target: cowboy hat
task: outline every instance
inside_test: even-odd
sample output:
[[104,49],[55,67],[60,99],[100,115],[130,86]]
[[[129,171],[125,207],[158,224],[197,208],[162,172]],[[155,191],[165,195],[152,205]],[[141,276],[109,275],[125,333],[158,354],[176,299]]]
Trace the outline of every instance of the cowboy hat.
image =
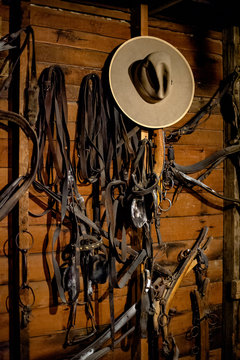
[[158,38],[147,36],[140,36],[132,38],[121,45],[114,54],[111,60],[109,68],[109,83],[112,95],[119,107],[125,115],[139,125],[150,128],[163,128],[175,124],[186,114],[190,107],[194,96],[194,78],[190,66],[182,54],[173,46],[167,42]]

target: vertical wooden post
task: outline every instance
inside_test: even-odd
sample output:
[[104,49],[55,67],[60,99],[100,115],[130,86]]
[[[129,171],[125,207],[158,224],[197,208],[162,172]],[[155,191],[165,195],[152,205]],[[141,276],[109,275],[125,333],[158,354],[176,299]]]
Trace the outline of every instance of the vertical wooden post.
[[[154,169],[158,176],[161,173],[163,165],[164,157],[164,133],[162,129],[157,129],[159,130],[154,130],[154,135],[155,139],[154,141],[156,146],[155,157],[156,164],[155,165],[155,169]],[[143,36],[148,36],[148,5],[146,4],[141,4],[140,7],[140,35]],[[147,130],[142,130],[141,133],[141,139],[148,138],[149,134]]]
[[[148,36],[148,5],[146,4],[140,4],[140,35],[143,36]],[[141,346],[140,347],[140,357],[139,359],[143,360],[147,360],[148,358],[148,340],[143,338],[141,338],[140,341]],[[148,138],[149,136],[148,131],[142,129],[141,132],[141,139]],[[141,273],[143,270],[144,269],[141,269]]]
[[[31,50],[26,48],[22,54],[20,58],[20,67],[19,90],[19,113],[24,115],[25,109],[25,90],[27,86],[27,81],[28,77],[27,73],[29,70],[28,65],[31,60],[29,57],[31,53]],[[19,201],[19,238],[20,242],[23,241],[25,236],[24,231],[29,231],[29,191],[26,191]],[[29,164],[29,147],[28,140],[22,131],[20,131],[19,136],[19,175],[23,175],[28,172]],[[29,325],[25,327],[20,329],[20,338],[21,360],[27,360],[30,358],[29,349]],[[30,19],[29,10],[29,4],[21,2],[22,23],[22,27],[27,27],[29,24],[29,17]],[[22,43],[24,39],[21,39],[21,43]],[[31,304],[31,299],[29,301]],[[22,265],[20,262],[20,266]],[[28,267],[28,260],[27,265]]]
[[[20,323],[18,302],[19,296],[19,256],[17,247],[15,242],[15,238],[19,231],[18,220],[19,204],[17,204],[9,215],[8,218],[8,226],[9,242],[8,246],[9,250],[9,348],[10,360],[20,360]],[[8,106],[9,110],[18,113],[19,111],[19,62],[14,69],[11,85],[8,94]],[[13,126],[12,131],[12,178],[14,179],[18,177],[19,171],[19,130],[18,126]],[[9,33],[16,32],[21,27],[20,0],[15,0],[10,3],[9,10]],[[17,50],[20,45],[18,38],[15,42],[16,49],[11,50],[11,55],[14,61],[17,56]]]
[[[135,17],[133,20],[134,27],[132,31],[133,36],[148,36],[148,4],[140,4],[136,10],[135,8]],[[155,155],[156,164],[155,165],[155,172],[159,175],[162,170],[164,157],[163,142],[163,138],[164,134],[162,129],[154,131],[154,142],[156,146]],[[149,348],[148,339],[140,338],[138,344],[137,352],[134,356],[134,358],[142,360],[149,360]],[[142,127],[141,132],[141,139],[148,138],[150,135],[148,129],[143,129]],[[137,274],[137,278],[140,279],[143,268],[141,268]],[[141,292],[139,295],[139,290],[137,290],[138,294],[138,297],[141,297]],[[138,280],[136,285],[140,284],[140,280]]]
[[[237,330],[239,326],[238,322],[239,302],[232,292],[233,285],[236,281],[239,282],[240,274],[239,266],[240,266],[239,252],[240,242],[239,219],[239,212],[236,206],[227,208],[224,212],[224,241],[223,264],[223,350],[223,354],[222,358],[225,360],[230,359],[234,360],[239,358],[237,351]],[[240,66],[240,59],[239,48],[240,44],[239,37],[239,27],[233,27],[223,30],[223,57],[224,77],[233,71],[237,65]],[[226,160],[224,168],[224,192],[226,196],[234,198],[239,198],[239,192],[237,176],[233,158]],[[231,124],[227,123],[225,125],[225,143],[231,139]],[[235,95],[239,105],[240,90],[238,87],[235,91]]]
[[[146,4],[140,4],[140,35],[143,36],[148,36],[148,5]],[[141,130],[141,139],[148,138],[149,135],[147,130]]]
[[[19,306],[19,297],[20,275],[19,266],[21,266],[21,255],[15,241],[16,236],[18,236],[20,246],[21,244],[23,231],[28,230],[28,212],[29,208],[28,201],[28,191],[21,198],[13,210],[12,215],[12,231],[10,249],[11,247],[11,255],[9,263],[9,281],[10,287],[9,291],[10,315],[10,333],[9,337],[10,349],[10,359],[17,360],[29,360],[29,339],[28,328],[21,329],[21,309]],[[9,109],[14,112],[24,115],[24,93],[26,78],[26,72],[28,61],[27,49],[22,54],[15,68],[11,85],[9,92]],[[28,140],[22,131],[16,126],[13,131],[12,140],[12,152],[13,156],[12,167],[13,178],[24,175],[28,172],[29,157],[28,144]],[[10,33],[16,32],[26,24],[29,18],[25,17],[26,22],[22,25],[22,14],[23,6],[21,0],[14,0],[10,3],[9,30]],[[22,44],[22,39],[17,38],[17,48],[13,52],[13,57],[16,51],[16,58],[18,55],[18,50]]]

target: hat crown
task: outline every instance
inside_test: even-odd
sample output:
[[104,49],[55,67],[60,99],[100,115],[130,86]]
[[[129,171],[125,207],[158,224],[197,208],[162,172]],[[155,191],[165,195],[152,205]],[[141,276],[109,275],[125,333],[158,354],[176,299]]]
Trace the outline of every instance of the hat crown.
[[138,62],[138,64],[135,68],[135,72],[133,76],[133,81],[135,86],[137,90],[144,100],[150,103],[154,103],[162,100],[166,98],[170,91],[171,83],[171,60],[169,54],[160,51],[151,53],[142,60]]

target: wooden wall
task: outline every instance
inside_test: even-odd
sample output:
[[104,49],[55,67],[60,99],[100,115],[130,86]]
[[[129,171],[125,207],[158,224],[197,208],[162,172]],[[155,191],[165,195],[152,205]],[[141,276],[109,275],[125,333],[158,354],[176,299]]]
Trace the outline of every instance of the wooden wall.
[[[65,75],[69,115],[68,124],[71,140],[71,157],[73,155],[79,91],[82,78],[93,71],[99,74],[110,52],[117,46],[131,37],[131,10],[110,7],[79,4],[57,0],[50,1],[38,0],[22,3],[23,17],[23,24],[32,24],[35,33],[36,47],[37,72],[39,76],[43,69],[53,64],[61,65]],[[159,261],[170,269],[174,268],[179,251],[191,246],[204,225],[209,226],[209,233],[213,238],[207,251],[209,262],[208,276],[211,280],[209,303],[211,310],[219,316],[219,322],[210,332],[211,359],[220,359],[222,342],[221,337],[222,273],[223,218],[221,201],[204,194],[205,200],[183,190],[170,210],[161,217],[161,233],[164,242],[175,244],[167,255],[162,255]],[[62,348],[68,316],[68,307],[60,304],[56,306],[53,301],[51,287],[53,272],[51,260],[51,236],[54,230],[55,220],[47,215],[42,217],[27,217],[28,228],[34,238],[34,245],[28,258],[28,278],[36,296],[27,333],[28,355],[30,359],[61,359],[70,350]],[[196,87],[194,101],[188,114],[176,126],[183,124],[212,96],[222,78],[222,36],[220,32],[208,31],[150,18],[148,33],[167,41],[179,49],[188,61],[193,71]],[[176,162],[183,165],[191,164],[203,159],[210,154],[223,147],[223,122],[220,113],[216,110],[193,134],[184,136],[174,145]],[[176,310],[176,316],[172,319],[170,327],[180,350],[180,358],[190,359],[192,343],[185,339],[186,332],[191,326],[192,316],[189,292],[196,287],[194,274],[190,273],[184,279],[174,298],[173,305]],[[8,239],[8,219],[4,219],[0,224],[1,237],[0,244],[0,359],[5,360],[9,359],[9,315],[5,306],[9,285],[9,260],[5,253],[5,244]],[[0,130],[0,179],[1,187],[6,184],[10,176],[11,166],[6,160],[9,149],[7,132]],[[41,213],[47,203],[47,196],[38,194],[31,188],[29,192],[29,209],[35,213]],[[219,192],[223,192],[223,169],[220,165],[205,182]],[[95,305],[98,324],[102,325],[110,323],[108,298],[103,303]],[[119,315],[123,312],[127,294],[127,286],[123,290],[115,290],[115,316]],[[9,32],[9,6],[0,2],[0,16],[2,20],[0,33],[5,34]],[[121,348],[104,358],[125,359],[133,358],[130,350],[125,354]],[[85,314],[79,309],[77,316],[77,327],[85,328]],[[61,236],[61,247],[65,245],[69,239],[67,229]],[[8,109],[7,98],[0,100],[1,109]],[[86,197],[90,190],[80,186],[80,193]],[[99,291],[105,292],[107,284],[101,287]]]

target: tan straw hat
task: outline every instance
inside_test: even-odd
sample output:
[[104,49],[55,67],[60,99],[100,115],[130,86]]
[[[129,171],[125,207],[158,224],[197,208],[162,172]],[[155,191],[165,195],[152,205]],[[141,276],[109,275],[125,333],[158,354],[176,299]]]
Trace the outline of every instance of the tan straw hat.
[[193,99],[195,86],[192,72],[188,63],[184,57],[174,46],[163,40],[149,36],[139,36],[131,39],[125,42],[117,49],[112,58],[109,69],[109,81],[112,94],[116,102],[125,115],[138,124],[145,127],[152,128],[163,128],[175,124],[186,114],[190,107]]

